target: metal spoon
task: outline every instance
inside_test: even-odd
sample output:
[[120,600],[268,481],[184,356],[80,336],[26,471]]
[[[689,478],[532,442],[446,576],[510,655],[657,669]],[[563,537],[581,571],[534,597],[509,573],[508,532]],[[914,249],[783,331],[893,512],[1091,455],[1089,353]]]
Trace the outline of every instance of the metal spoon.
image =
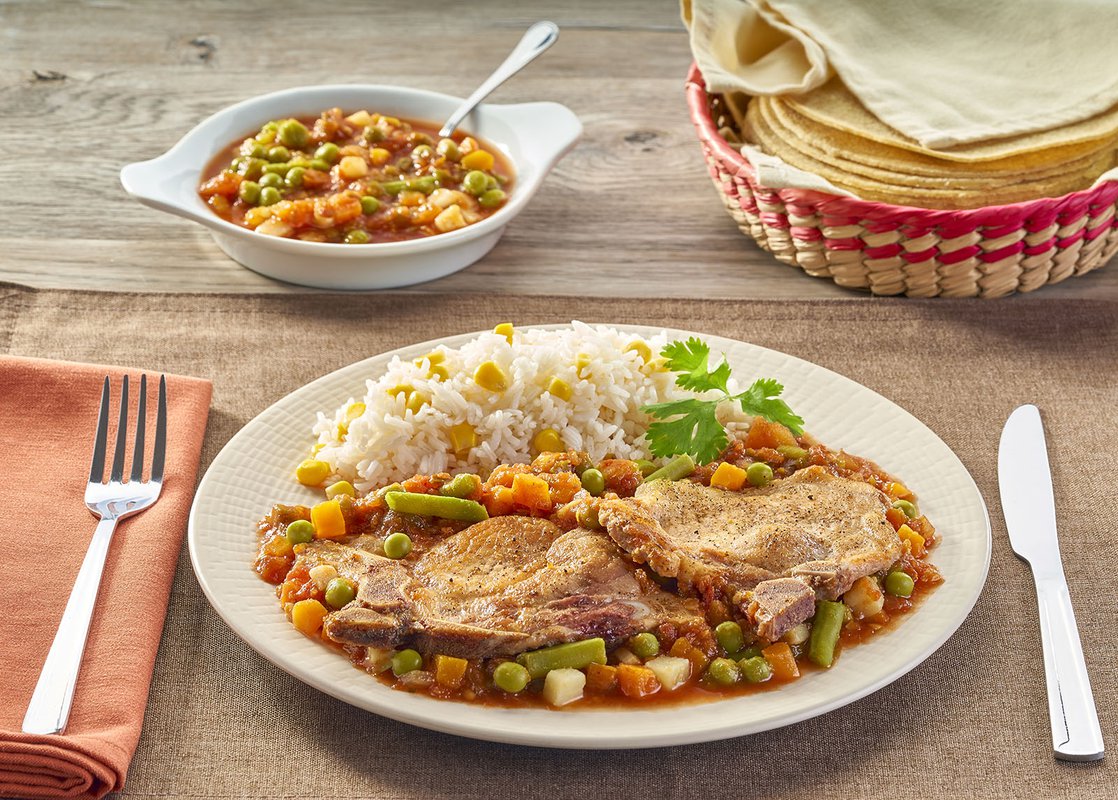
[[439,137],[449,137],[468,114],[493,91],[550,47],[558,39],[559,29],[555,23],[548,21],[541,21],[532,25],[502,64],[453,113],[439,131]]

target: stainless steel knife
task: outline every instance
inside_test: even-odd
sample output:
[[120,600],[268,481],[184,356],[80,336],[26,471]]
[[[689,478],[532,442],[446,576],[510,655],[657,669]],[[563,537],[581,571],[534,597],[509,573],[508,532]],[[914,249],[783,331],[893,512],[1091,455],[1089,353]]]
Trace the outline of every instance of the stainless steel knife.
[[1012,412],[1003,430],[999,446],[998,469],[1001,502],[1012,548],[1017,555],[1030,564],[1036,586],[1054,754],[1057,759],[1073,761],[1091,761],[1104,758],[1104,745],[1059,551],[1053,490],[1041,417],[1036,405],[1023,405]]

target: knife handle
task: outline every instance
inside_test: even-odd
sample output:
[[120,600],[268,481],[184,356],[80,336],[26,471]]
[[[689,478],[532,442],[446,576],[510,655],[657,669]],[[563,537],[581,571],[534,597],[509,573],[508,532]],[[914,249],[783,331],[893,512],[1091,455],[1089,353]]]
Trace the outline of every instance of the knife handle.
[[1091,761],[1104,758],[1104,745],[1066,580],[1061,577],[1036,579],[1042,642],[1054,753],[1057,759],[1072,761]]

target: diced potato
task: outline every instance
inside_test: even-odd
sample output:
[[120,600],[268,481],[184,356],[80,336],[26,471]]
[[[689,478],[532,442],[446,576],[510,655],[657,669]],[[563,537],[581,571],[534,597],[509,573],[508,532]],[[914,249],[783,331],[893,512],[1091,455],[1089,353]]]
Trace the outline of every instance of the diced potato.
[[671,691],[686,683],[691,673],[691,663],[688,659],[661,655],[646,662],[645,666],[655,674],[664,690]]
[[285,237],[292,235],[294,229],[286,223],[280,220],[273,218],[269,218],[254,229],[259,233],[272,236]]
[[562,706],[578,700],[582,698],[586,682],[586,677],[581,671],[570,668],[561,668],[548,672],[545,679],[542,695],[546,702],[553,706]]
[[616,649],[613,653],[614,658],[621,664],[634,665],[640,665],[642,662],[636,655],[626,648],[621,647]]
[[309,569],[308,574],[319,590],[325,591],[329,582],[338,576],[338,572],[334,566],[325,564],[321,564]]
[[469,207],[471,200],[470,196],[463,192],[446,188],[437,188],[427,197],[427,201],[432,205],[441,209],[445,209],[452,205],[457,205],[461,208],[465,207]]
[[366,670],[375,673],[379,673],[384,672],[391,668],[392,657],[396,651],[388,648],[367,647],[363,664]]
[[858,619],[863,619],[875,617],[882,611],[884,602],[884,595],[876,579],[870,575],[857,579],[845,594],[843,600],[853,613],[854,617]]
[[461,209],[457,204],[452,204],[439,213],[434,220],[434,224],[437,229],[443,232],[451,231],[465,227],[467,224]]
[[369,113],[365,110],[360,110],[346,117],[347,121],[362,128],[371,124],[372,119]]
[[787,631],[781,638],[781,640],[791,645],[801,645],[808,640],[810,633],[810,626],[806,623],[802,623]]
[[356,156],[347,156],[342,158],[338,165],[338,171],[341,176],[347,180],[351,180],[363,177],[368,174],[368,166],[363,158]]

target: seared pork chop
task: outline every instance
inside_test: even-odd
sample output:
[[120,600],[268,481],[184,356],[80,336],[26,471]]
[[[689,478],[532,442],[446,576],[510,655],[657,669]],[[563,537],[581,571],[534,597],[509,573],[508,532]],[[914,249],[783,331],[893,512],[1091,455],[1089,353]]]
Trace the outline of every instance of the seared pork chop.
[[[639,563],[647,563],[658,575],[677,579],[681,589],[712,599],[719,594],[748,612],[751,591],[763,582],[778,578],[795,577],[824,599],[838,599],[857,578],[885,569],[901,556],[901,540],[885,516],[884,494],[864,482],[835,477],[819,467],[810,467],[764,488],[736,492],[703,486],[689,481],[656,481],[641,485],[632,499],[602,501],[598,516],[612,538]],[[761,605],[773,617],[781,609],[779,627],[786,631],[814,613],[798,591],[783,599],[771,592],[764,595],[776,605]]]
[[483,521],[443,540],[411,559],[395,560],[365,554],[366,566],[355,601],[326,618],[324,630],[336,642],[381,647],[414,647],[422,651],[469,658],[508,656],[547,645],[601,636],[611,645],[636,633],[670,622],[685,630],[707,626],[698,602],[663,591],[627,559],[605,534],[578,529],[565,533],[549,520],[506,515]]

